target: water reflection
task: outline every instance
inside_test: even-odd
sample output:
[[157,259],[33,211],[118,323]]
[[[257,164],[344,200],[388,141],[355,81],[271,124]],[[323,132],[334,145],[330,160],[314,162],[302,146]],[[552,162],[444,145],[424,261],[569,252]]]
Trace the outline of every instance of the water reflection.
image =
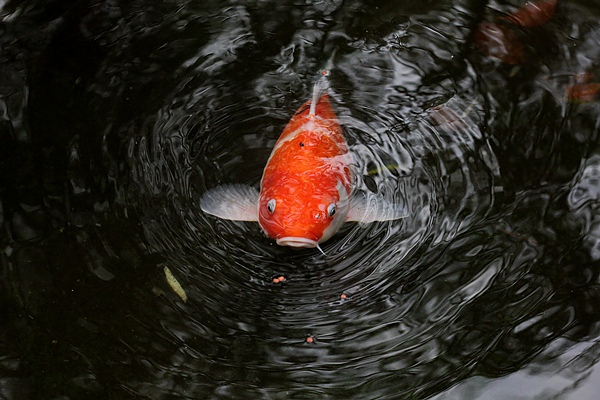
[[[597,206],[600,196],[600,156],[595,154],[583,162],[577,177],[574,182],[568,197],[568,203],[569,207],[575,215],[571,219],[575,225],[579,225],[581,238],[583,239],[583,247],[588,249],[591,259],[595,261],[600,258],[600,224]],[[574,225],[573,230],[577,232],[577,227]]]
[[[158,3],[99,1],[67,7],[51,1],[29,6],[12,2],[3,5],[0,100],[0,188],[2,240],[1,320],[6,327],[0,335],[0,384],[4,398],[403,398],[592,397],[598,334],[598,116],[595,97],[569,97],[569,88],[598,62],[596,10],[583,2],[559,4],[555,17],[529,32],[525,64],[508,66],[477,49],[473,33],[480,24],[511,13],[521,4],[468,2],[404,4],[284,3]],[[197,202],[206,189],[228,181],[257,185],[270,151],[290,115],[309,97],[316,74],[333,49],[338,48],[331,95],[356,160],[360,189],[380,192],[407,207],[407,219],[365,226],[349,224],[323,246],[325,257],[316,250],[295,251],[274,245],[254,224],[215,220],[202,214]],[[164,266],[168,267],[189,296],[185,304],[165,281]]]

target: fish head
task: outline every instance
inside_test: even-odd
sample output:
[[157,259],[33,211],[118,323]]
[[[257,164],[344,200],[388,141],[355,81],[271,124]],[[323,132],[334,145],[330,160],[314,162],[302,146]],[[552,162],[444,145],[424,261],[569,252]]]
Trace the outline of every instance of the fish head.
[[314,182],[297,179],[281,179],[278,183],[264,185],[261,189],[259,201],[259,222],[264,232],[276,241],[278,245],[300,248],[314,248],[331,237],[338,231],[345,221],[349,206],[349,195],[345,186],[339,181],[326,182],[322,181]]

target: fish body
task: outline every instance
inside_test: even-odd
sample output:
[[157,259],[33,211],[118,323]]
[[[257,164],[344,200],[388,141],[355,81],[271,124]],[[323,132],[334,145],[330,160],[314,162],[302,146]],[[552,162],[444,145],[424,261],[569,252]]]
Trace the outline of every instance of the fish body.
[[236,184],[224,185],[208,190],[201,199],[200,206],[205,213],[225,219],[259,222],[263,231],[280,245],[295,247],[314,248],[334,235],[346,221],[355,221],[363,223],[401,218],[405,216],[404,209],[385,201],[381,195],[371,193],[367,195],[354,191],[355,181],[352,158],[340,124],[326,93],[326,73],[315,85],[312,98],[301,106],[288,123],[274,146],[263,173],[259,192],[250,186]]
[[300,247],[311,247],[330,238],[344,223],[349,209],[349,200],[352,190],[353,177],[350,165],[352,160],[338,120],[332,108],[327,93],[318,98],[313,114],[310,101],[306,102],[294,115],[283,131],[274,148],[265,168],[261,183],[258,220],[263,230],[279,244]]

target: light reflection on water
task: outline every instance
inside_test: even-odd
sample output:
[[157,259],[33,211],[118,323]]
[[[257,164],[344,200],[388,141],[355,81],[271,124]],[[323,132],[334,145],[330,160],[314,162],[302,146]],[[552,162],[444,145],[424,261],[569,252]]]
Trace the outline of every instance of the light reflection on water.
[[[598,22],[583,3],[561,4],[556,18],[532,33],[530,60],[521,67],[507,66],[478,54],[471,43],[473,28],[494,13],[512,11],[511,6],[494,3],[348,5],[334,2],[302,5],[175,3],[121,5],[109,0],[73,8],[3,6],[7,53],[3,67],[0,164],[3,240],[2,319],[7,329],[0,336],[0,385],[6,398],[286,398],[553,398],[583,398],[593,391],[598,332],[598,127],[597,102],[568,103],[563,94],[570,77],[598,63]],[[296,251],[275,246],[255,224],[216,220],[203,214],[197,204],[204,190],[229,181],[257,185],[271,149],[291,115],[310,95],[317,73],[333,49],[338,48],[331,80],[333,102],[355,157],[359,189],[377,191],[407,207],[407,219],[364,226],[349,224],[323,246],[325,257],[316,250]],[[164,281],[163,266],[169,266],[190,299],[184,304]],[[23,28],[41,22],[45,39]]]

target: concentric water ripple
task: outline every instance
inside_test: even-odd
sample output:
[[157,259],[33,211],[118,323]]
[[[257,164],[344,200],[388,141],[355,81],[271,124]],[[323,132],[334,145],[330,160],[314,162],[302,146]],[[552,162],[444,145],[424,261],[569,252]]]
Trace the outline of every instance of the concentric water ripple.
[[[555,374],[563,381],[548,383],[554,394],[572,390],[596,364],[599,308],[598,126],[597,102],[574,104],[565,100],[565,86],[599,61],[597,17],[581,3],[561,4],[556,18],[532,32],[527,43],[534,58],[522,66],[508,66],[477,52],[472,33],[480,23],[512,12],[518,4],[489,2],[348,4],[344,2],[204,2],[120,3],[104,1],[51,12],[39,33],[24,33],[23,27],[38,26],[41,9],[2,5],[6,47],[32,46],[21,58],[3,54],[5,84],[0,85],[1,184],[0,224],[4,230],[0,305],[9,312],[0,319],[9,326],[0,336],[0,385],[17,398],[195,398],[226,399],[442,398],[484,396],[516,397],[525,378],[534,377],[538,389]],[[357,190],[377,192],[406,208],[407,218],[365,225],[349,223],[322,246],[324,252],[279,247],[252,223],[217,220],[201,212],[198,201],[206,190],[226,182],[257,186],[274,143],[297,108],[311,96],[312,86],[335,48],[330,95],[353,155]],[[167,267],[188,295],[185,302],[168,284],[163,268]],[[544,391],[526,388],[531,397]]]
[[[477,232],[477,222],[491,211],[498,179],[498,165],[480,128],[482,109],[475,93],[436,92],[418,114],[412,98],[402,98],[402,92],[417,82],[423,72],[401,61],[394,50],[370,54],[368,76],[388,94],[374,102],[368,88],[353,71],[357,69],[356,61],[365,56],[359,49],[338,56],[332,79],[332,95],[354,157],[359,190],[380,191],[391,200],[405,205],[408,215],[404,220],[367,225],[349,224],[323,247],[325,257],[316,251],[280,248],[262,234],[257,224],[216,220],[201,213],[197,202],[203,191],[220,183],[236,182],[257,185],[270,150],[294,109],[310,95],[310,84],[316,77],[314,70],[303,78],[308,81],[291,101],[261,96],[265,88],[287,80],[284,66],[254,81],[259,86],[237,88],[234,95],[226,83],[212,82],[207,87],[205,81],[184,76],[169,105],[152,118],[146,118],[143,129],[132,128],[128,145],[132,174],[131,200],[142,205],[144,233],[152,249],[165,257],[165,262],[182,280],[191,301],[184,308],[190,327],[214,338],[213,349],[223,355],[213,367],[199,366],[190,354],[185,361],[189,369],[204,369],[211,377],[228,370],[222,381],[235,380],[230,374],[236,369],[244,381],[253,373],[259,381],[284,370],[290,379],[265,391],[272,394],[282,391],[304,393],[306,383],[319,384],[318,396],[366,390],[374,394],[370,379],[389,381],[382,390],[397,379],[397,373],[422,362],[425,374],[443,376],[453,368],[439,359],[448,346],[433,339],[458,320],[461,308],[484,292],[504,266],[497,253],[487,255],[489,267],[465,274],[466,262],[458,265],[451,254],[464,252],[479,256],[473,241],[481,242],[481,233],[461,239],[465,244],[450,246],[458,235]],[[185,348],[201,353],[198,336],[186,337]],[[236,392],[235,385],[217,389],[226,397]],[[285,275],[285,283],[272,284],[272,276]],[[315,339],[315,344],[302,344],[307,336]],[[250,354],[237,354],[239,345]],[[301,64],[287,56],[286,63]],[[404,390],[410,391],[414,384],[408,382]],[[339,375],[347,377],[341,387]],[[454,87],[468,84],[455,81]]]

